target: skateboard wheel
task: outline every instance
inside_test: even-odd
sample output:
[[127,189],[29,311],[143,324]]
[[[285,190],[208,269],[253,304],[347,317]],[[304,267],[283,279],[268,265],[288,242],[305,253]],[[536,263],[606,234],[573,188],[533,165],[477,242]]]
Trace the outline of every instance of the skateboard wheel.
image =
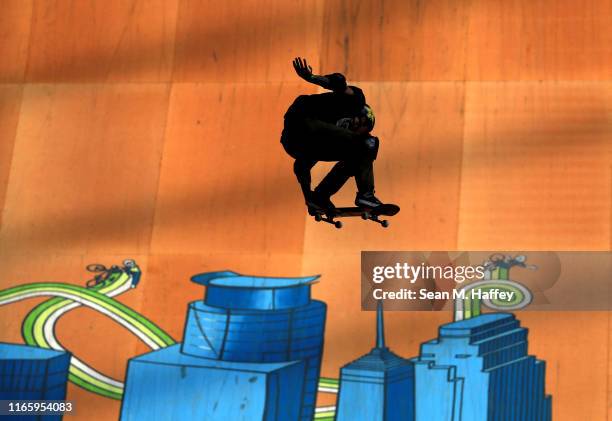
[[339,229],[342,228],[342,222],[340,221],[335,221],[334,224],[335,227]]
[[369,219],[370,218],[370,214],[367,212],[363,212],[361,215],[362,219],[365,220]]
[[387,228],[389,225],[389,221],[387,220],[382,220],[381,223],[382,227]]
[[315,221],[319,222],[322,221],[322,216],[320,214],[316,214],[314,217]]

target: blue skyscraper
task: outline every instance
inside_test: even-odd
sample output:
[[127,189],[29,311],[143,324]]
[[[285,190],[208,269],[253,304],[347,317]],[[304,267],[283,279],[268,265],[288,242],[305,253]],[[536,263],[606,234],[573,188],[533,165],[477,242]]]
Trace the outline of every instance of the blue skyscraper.
[[476,421],[551,421],[551,397],[545,394],[545,362],[527,354],[527,329],[523,328],[512,314],[492,313],[443,325],[439,329],[438,339],[422,343],[420,356],[412,360],[415,365],[415,398],[416,420],[439,421],[463,420]]
[[[67,352],[44,349],[22,345],[5,343],[0,343],[0,400],[66,400],[66,391],[71,354]],[[16,420],[35,420],[42,419],[42,415],[32,415],[30,416],[11,416],[6,418]],[[44,420],[62,420],[62,415],[45,415]]]
[[310,299],[311,284],[317,277],[299,278],[268,278],[244,276],[231,272],[213,272],[195,276],[191,280],[207,287],[204,300],[190,303],[186,323],[183,343],[132,359],[129,363],[121,420],[163,419],[170,420],[200,419],[221,420],[312,420],[314,410],[321,362],[326,311],[325,303]]
[[376,345],[370,352],[355,361],[348,364],[341,369],[340,385],[336,417],[336,421],[414,421],[414,368],[409,361],[398,356],[389,350],[385,344],[382,302],[379,300],[377,311],[377,334]]

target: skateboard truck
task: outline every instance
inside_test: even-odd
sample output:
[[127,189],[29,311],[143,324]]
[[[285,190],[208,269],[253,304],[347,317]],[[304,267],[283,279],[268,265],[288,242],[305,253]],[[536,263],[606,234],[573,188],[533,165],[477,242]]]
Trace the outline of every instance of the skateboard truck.
[[379,219],[378,215],[373,215],[368,212],[364,212],[362,215],[362,219],[366,220],[370,220],[379,223],[382,227],[387,228],[390,224],[388,220],[384,220]]
[[333,225],[338,229],[342,228],[343,225],[341,221],[335,220],[333,218],[321,213],[316,213],[314,216],[315,221],[319,222],[323,221],[329,223]]

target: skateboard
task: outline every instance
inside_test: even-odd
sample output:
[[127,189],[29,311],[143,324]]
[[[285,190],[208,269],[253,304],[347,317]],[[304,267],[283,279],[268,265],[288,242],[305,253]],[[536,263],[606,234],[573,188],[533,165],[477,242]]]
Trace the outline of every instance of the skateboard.
[[343,226],[342,222],[335,219],[337,218],[361,216],[360,217],[365,220],[370,220],[378,223],[385,228],[389,226],[389,221],[385,219],[379,219],[379,216],[392,216],[396,214],[400,211],[400,207],[394,204],[383,204],[375,208],[363,207],[343,207],[335,208],[329,211],[325,211],[315,212],[313,216],[316,222],[324,221],[331,224],[339,229]]

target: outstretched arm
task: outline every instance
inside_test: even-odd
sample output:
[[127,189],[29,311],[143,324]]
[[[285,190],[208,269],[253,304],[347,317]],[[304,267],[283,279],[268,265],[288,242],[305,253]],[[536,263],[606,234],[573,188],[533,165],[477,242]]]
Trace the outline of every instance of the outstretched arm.
[[308,65],[306,59],[298,57],[293,60],[293,66],[297,74],[303,79],[309,82],[338,93],[342,93],[352,95],[354,90],[347,86],[346,79],[342,74],[338,73],[323,76],[312,74],[312,67]]

